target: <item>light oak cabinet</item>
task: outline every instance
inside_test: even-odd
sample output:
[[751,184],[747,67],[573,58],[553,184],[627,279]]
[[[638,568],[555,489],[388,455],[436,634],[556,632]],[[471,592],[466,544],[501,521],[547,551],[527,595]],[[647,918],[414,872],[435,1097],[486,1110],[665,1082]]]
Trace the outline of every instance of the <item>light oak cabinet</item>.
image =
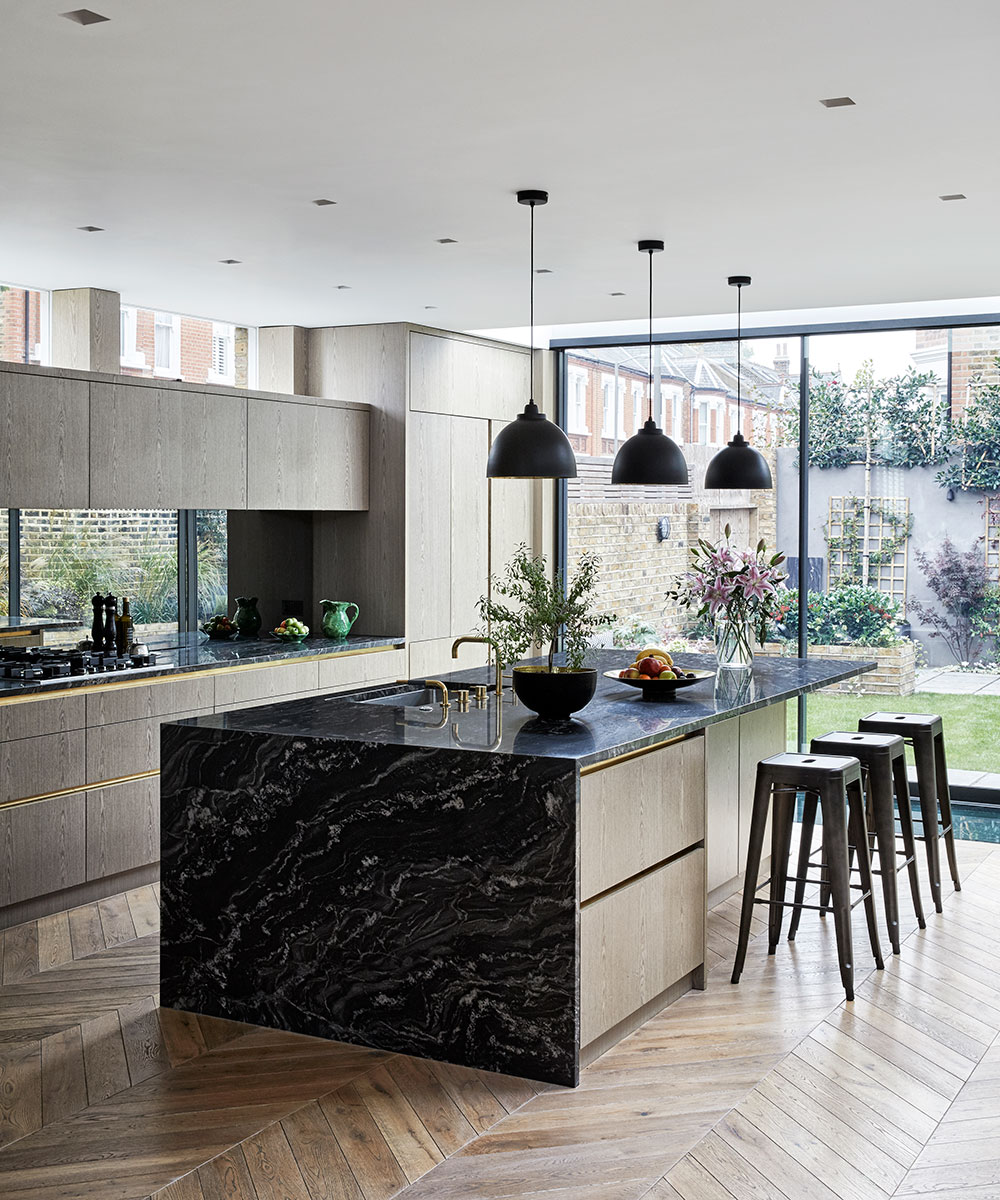
[[243,396],[164,388],[131,386],[125,383],[92,383],[90,389],[90,424],[91,508],[245,508],[247,504],[247,400]]
[[4,742],[84,728],[86,721],[85,697],[80,694],[42,699],[26,699],[0,705],[0,742]]
[[531,383],[531,359],[528,349],[465,339],[459,336],[413,330],[409,334],[410,410],[508,421],[514,419],[524,406]]
[[88,729],[86,751],[87,769],[87,782],[91,784],[117,780],[129,776],[159,769],[160,757],[160,727],[163,722],[211,714],[215,710],[209,708],[175,713],[159,717],[130,720]]
[[55,892],[84,882],[86,878],[86,798],[83,792],[0,810],[0,907],[20,902],[45,892]]
[[351,654],[320,660],[318,664],[319,672],[319,688],[321,692],[334,692],[376,683],[391,682],[407,676],[407,652],[404,648],[370,653]]
[[78,729],[26,738],[0,743],[0,803],[82,786],[85,782],[85,731]]
[[584,906],[580,923],[581,986],[580,1043],[584,1047],[623,1021],[703,964],[705,932],[705,851],[698,848]]
[[88,880],[95,880],[159,862],[159,779],[155,776],[88,791],[86,799],[86,876]]
[[90,434],[89,387],[88,381],[52,374],[38,375],[4,370],[0,378],[0,507],[43,508],[87,508],[90,504],[89,454]]
[[250,398],[248,402],[248,480],[247,507],[252,510],[311,510],[362,511],[368,509],[369,417],[368,410],[294,402],[273,401]]

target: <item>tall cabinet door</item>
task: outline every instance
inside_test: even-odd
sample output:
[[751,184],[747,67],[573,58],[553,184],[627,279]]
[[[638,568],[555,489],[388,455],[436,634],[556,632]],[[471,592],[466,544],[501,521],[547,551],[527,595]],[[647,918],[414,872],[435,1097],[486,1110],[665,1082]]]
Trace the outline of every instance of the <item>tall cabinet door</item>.
[[246,508],[246,397],[176,389],[100,383],[91,385],[91,508],[214,508],[237,509]]
[[4,449],[0,456],[0,507],[43,508],[88,508],[90,483],[88,468],[89,424],[89,385],[88,381],[49,375],[39,376],[5,371],[0,376],[0,444]]

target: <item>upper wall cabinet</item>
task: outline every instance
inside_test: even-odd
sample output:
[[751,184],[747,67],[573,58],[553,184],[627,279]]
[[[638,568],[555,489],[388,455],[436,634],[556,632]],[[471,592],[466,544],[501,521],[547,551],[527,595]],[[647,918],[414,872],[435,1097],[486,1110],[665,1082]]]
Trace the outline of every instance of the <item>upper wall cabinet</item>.
[[89,385],[86,381],[52,375],[40,376],[18,372],[0,373],[0,507],[50,508],[86,508],[89,504],[89,420],[88,401]]
[[527,402],[530,379],[530,355],[527,349],[509,348],[415,331],[410,332],[410,406],[412,410],[508,421],[517,416]]
[[91,484],[90,508],[245,508],[247,501],[246,397],[240,396],[113,383],[93,383],[90,387],[90,438]]
[[248,402],[248,507],[252,510],[324,510],[352,511],[368,510],[369,410],[264,400],[251,398]]

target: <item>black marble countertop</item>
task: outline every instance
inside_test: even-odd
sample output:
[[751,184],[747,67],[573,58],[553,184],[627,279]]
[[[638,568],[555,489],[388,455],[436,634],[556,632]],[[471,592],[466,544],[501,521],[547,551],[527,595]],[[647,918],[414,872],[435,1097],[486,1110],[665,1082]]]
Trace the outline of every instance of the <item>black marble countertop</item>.
[[361,651],[404,646],[406,640],[401,636],[382,636],[350,635],[341,642],[318,636],[312,636],[299,643],[282,642],[272,637],[229,641],[209,640],[205,634],[192,632],[147,639],[143,642],[159,656],[155,666],[127,671],[27,682],[0,679],[0,699],[102,684],[136,682],[153,678],[248,664],[264,664],[300,658],[331,657]]
[[[546,724],[516,701],[508,686],[501,705],[491,693],[487,707],[460,713],[453,703],[443,724],[440,706],[409,707],[364,703],[368,700],[413,690],[408,684],[292,701],[180,722],[184,725],[343,741],[469,750],[478,753],[524,755],[575,760],[582,767],[648,746],[872,670],[876,664],[839,659],[757,658],[751,674],[727,671],[677,692],[673,701],[646,701],[638,690],[599,675],[596,696],[573,720]],[[491,682],[492,672],[485,668],[441,676],[450,688]],[[627,666],[625,651],[596,651],[587,660],[600,671]],[[715,669],[715,659],[705,655],[685,655],[682,666]]]
[[77,627],[82,623],[78,620],[61,618],[36,618],[1,616],[0,621],[0,633],[7,631],[14,631],[28,633]]

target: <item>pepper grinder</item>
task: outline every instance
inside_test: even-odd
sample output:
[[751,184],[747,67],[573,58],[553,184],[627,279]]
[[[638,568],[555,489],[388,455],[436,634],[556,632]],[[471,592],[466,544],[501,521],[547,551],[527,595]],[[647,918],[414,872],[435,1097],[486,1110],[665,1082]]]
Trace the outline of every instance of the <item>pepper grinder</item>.
[[103,642],[104,652],[113,654],[115,650],[117,605],[117,598],[111,594],[104,597],[105,615]]
[[93,618],[91,630],[91,638],[93,645],[93,650],[98,652],[102,650],[104,646],[104,598],[101,594],[97,594],[92,598]]

